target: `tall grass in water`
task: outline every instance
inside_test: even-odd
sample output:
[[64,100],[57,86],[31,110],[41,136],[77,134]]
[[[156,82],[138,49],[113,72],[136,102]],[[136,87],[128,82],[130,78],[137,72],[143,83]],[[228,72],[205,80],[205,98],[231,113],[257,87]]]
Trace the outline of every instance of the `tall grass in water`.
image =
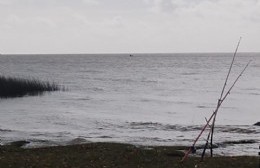
[[40,95],[44,93],[42,92],[49,91],[54,91],[61,90],[61,89],[58,85],[53,82],[49,82],[41,81],[37,79],[26,79],[13,77],[9,77],[1,76],[0,74],[0,98],[5,98],[20,97],[28,95]]

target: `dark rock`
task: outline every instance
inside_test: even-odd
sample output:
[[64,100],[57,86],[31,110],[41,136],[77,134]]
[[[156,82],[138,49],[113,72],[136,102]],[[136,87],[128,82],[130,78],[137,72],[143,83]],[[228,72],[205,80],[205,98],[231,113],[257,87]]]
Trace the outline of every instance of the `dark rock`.
[[260,126],[260,122],[258,122],[253,125],[255,126]]
[[13,151],[18,151],[22,150],[21,146],[22,147],[26,144],[31,143],[27,141],[15,141],[4,145],[0,145],[0,153],[3,153]]
[[[213,149],[220,147],[219,146],[219,144],[212,144],[212,148]],[[206,145],[201,145],[197,146],[197,149],[204,149],[204,146]],[[210,148],[211,145],[209,144],[208,143],[207,149],[210,149],[211,147]]]
[[255,140],[240,140],[236,141],[226,141],[222,143],[224,144],[250,144],[257,143],[257,141]]

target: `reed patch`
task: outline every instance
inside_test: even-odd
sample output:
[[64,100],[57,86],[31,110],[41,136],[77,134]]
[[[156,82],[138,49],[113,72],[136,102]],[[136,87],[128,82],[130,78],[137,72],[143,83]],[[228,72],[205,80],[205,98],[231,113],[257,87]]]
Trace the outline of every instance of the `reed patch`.
[[39,80],[34,78],[28,79],[16,77],[14,77],[0,76],[0,98],[9,98],[20,97],[30,95],[41,95],[45,92],[56,91],[60,90],[64,90],[64,89],[54,82],[44,81]]

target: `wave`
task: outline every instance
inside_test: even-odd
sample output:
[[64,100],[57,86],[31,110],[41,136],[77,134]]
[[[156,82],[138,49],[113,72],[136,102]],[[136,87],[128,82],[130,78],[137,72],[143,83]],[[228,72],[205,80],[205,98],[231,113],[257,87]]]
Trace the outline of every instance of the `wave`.
[[95,87],[90,87],[92,88],[88,88],[86,89],[92,91],[97,92],[103,92],[105,90],[103,88]]
[[[154,122],[129,122],[128,125],[130,129],[148,129],[168,131],[173,131],[171,130],[185,132],[196,131],[200,131],[203,127],[205,125],[177,125],[179,124],[173,125],[169,124],[165,124]],[[247,125],[249,126],[231,125],[233,126],[227,125],[221,125],[219,126],[215,126],[215,128],[217,132],[230,133],[249,134],[256,134],[260,133],[260,130],[253,126]]]
[[6,129],[0,129],[0,132],[12,132],[12,130]]
[[186,73],[181,73],[181,75],[189,76],[190,75],[197,75],[199,73],[189,72],[184,72]]
[[94,78],[94,80],[106,82],[110,82],[125,83],[152,83],[150,84],[154,83],[158,83],[160,81],[156,80],[150,79],[141,78],[143,79],[138,78],[140,79],[126,78],[108,78],[102,77],[104,78]]

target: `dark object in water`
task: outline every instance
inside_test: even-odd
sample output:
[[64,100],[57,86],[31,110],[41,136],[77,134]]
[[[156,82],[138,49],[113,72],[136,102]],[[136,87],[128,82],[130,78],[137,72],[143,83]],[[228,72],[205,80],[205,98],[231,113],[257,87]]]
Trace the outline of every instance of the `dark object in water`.
[[43,81],[41,81],[37,79],[25,79],[21,78],[11,77],[0,76],[0,98],[5,98],[20,97],[28,95],[41,95],[43,92],[48,91],[54,91],[61,90],[59,86],[53,82],[54,83]]
[[260,126],[260,122],[258,122],[253,125],[255,126]]
[[130,53],[130,57],[133,57],[132,53],[131,55]]

